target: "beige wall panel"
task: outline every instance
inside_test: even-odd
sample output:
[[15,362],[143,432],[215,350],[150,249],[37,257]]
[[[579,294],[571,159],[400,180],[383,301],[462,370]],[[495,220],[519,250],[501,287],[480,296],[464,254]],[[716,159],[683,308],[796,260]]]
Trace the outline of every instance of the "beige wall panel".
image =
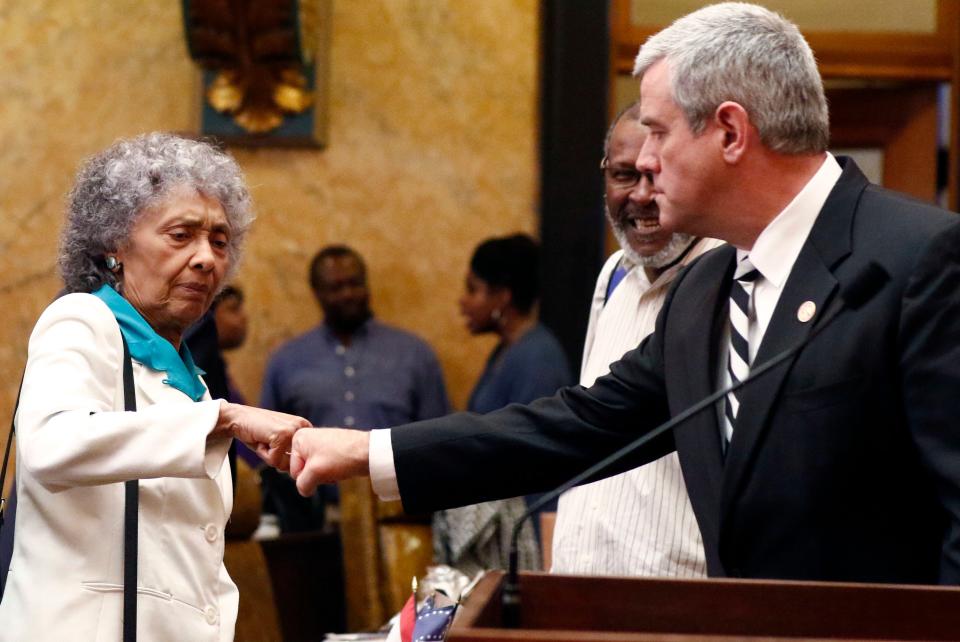
[[[437,349],[454,402],[462,406],[492,344],[489,339],[470,339],[459,318],[456,304],[470,251],[489,235],[536,230],[537,170],[537,0],[493,0],[467,3],[456,0],[333,2],[329,145],[325,150],[234,149],[252,188],[259,216],[249,240],[239,280],[248,292],[251,331],[247,346],[230,356],[233,372],[242,390],[255,400],[268,353],[286,339],[311,327],[320,318],[306,282],[307,261],[321,245],[338,241],[353,244],[368,259],[375,311],[380,318],[420,334]],[[30,328],[59,285],[53,264],[64,199],[79,160],[121,137],[151,130],[197,131],[196,74],[185,52],[179,2],[37,0],[5,3],[0,8],[0,256],[0,372],[0,416],[9,416]]]

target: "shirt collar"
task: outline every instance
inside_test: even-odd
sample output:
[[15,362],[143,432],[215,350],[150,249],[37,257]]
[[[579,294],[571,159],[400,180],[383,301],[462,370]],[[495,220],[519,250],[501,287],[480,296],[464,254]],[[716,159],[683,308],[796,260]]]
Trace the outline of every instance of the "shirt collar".
[[843,169],[829,151],[821,167],[787,206],[764,228],[749,253],[743,250],[737,249],[738,262],[748,255],[752,264],[764,278],[778,288],[782,288],[828,196],[840,177]]
[[[355,330],[351,337],[351,342],[354,343],[365,338],[369,333],[371,328],[374,323],[374,315],[371,313],[370,317]],[[325,322],[321,322],[318,327],[321,335],[327,343],[334,346],[341,345],[339,337],[334,332]]]
[[127,344],[132,358],[154,370],[166,372],[164,383],[182,392],[195,401],[202,399],[206,390],[199,376],[202,372],[195,365],[186,343],[182,341],[179,353],[169,341],[159,336],[133,306],[109,285],[105,284],[92,294],[104,301],[114,315]]

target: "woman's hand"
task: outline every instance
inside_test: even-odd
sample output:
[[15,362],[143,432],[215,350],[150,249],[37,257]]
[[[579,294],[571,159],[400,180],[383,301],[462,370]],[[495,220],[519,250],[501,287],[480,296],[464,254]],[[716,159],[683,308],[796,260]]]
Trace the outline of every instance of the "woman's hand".
[[289,469],[292,439],[297,430],[311,425],[308,420],[297,416],[228,402],[221,400],[220,412],[217,424],[210,437],[234,437],[248,445],[266,462],[277,469],[285,471]]

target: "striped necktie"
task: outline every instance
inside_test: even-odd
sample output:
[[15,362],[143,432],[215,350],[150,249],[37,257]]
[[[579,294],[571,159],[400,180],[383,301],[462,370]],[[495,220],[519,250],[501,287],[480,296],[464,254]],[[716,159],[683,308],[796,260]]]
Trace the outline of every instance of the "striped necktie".
[[[752,299],[753,289],[760,274],[746,256],[737,266],[734,276],[734,281],[731,288],[729,305],[730,331],[728,370],[731,382],[735,384],[743,380],[748,376],[750,368],[749,329],[755,318],[755,312]],[[740,390],[726,394],[724,432],[725,444],[730,443],[735,425],[740,403],[738,397]]]

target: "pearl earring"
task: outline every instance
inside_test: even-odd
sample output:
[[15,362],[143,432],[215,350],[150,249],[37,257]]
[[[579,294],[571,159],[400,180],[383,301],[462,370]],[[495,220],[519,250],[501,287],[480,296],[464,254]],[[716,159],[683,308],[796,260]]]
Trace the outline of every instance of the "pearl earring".
[[110,271],[114,272],[118,271],[122,264],[117,260],[115,256],[106,256],[105,261],[106,266]]

